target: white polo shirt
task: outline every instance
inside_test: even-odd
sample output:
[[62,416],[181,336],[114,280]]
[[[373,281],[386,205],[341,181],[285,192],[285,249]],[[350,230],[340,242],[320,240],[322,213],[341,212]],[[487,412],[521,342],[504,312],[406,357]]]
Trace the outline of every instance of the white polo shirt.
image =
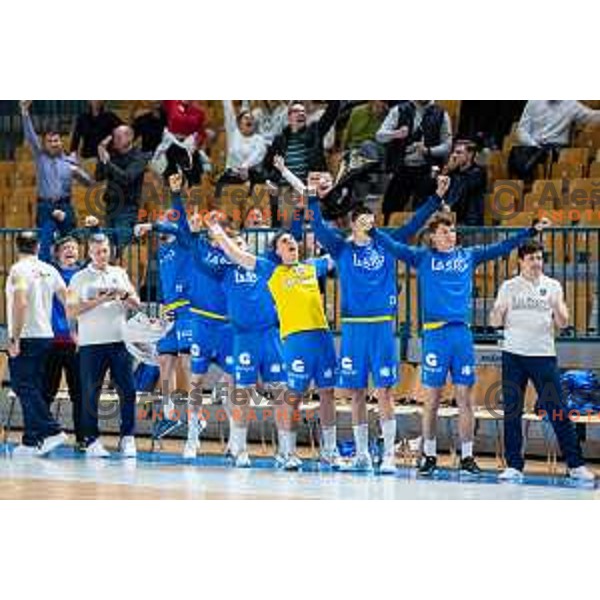
[[555,329],[553,317],[553,311],[550,304],[550,297],[563,298],[563,291],[560,282],[552,278],[542,275],[536,284],[519,275],[503,283],[498,291],[497,304],[506,307],[506,312],[504,328],[504,340],[501,346],[505,351],[524,356],[556,356],[555,339]]
[[66,289],[63,279],[54,267],[32,255],[21,259],[11,267],[7,279],[5,288],[7,303],[7,311],[8,333],[9,337],[13,337],[13,315],[14,295],[15,291],[25,291],[28,302],[24,325],[19,338],[53,338],[52,319],[52,308],[54,294]]
[[[80,346],[124,342],[124,328],[126,323],[127,309],[122,301],[118,299],[103,303],[96,307],[83,313],[78,316],[78,340]],[[133,287],[125,270],[120,267],[109,265],[102,271],[90,264],[72,277],[69,287],[69,302],[90,300],[96,297],[101,290],[118,290],[134,293]]]

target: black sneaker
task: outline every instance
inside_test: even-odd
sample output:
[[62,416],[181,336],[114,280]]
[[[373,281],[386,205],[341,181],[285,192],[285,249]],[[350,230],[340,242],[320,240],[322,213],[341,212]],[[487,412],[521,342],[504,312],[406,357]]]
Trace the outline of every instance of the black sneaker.
[[431,476],[437,469],[437,456],[429,456],[423,455],[419,466],[417,474],[421,476]]
[[482,473],[482,469],[478,466],[473,456],[469,456],[462,459],[460,463],[460,470],[465,473],[476,476],[480,475]]

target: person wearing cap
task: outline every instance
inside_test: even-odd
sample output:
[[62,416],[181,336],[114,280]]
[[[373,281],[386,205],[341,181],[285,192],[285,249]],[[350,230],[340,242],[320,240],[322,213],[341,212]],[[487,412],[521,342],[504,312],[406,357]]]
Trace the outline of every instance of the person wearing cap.
[[110,455],[99,440],[98,413],[98,402],[105,375],[109,369],[121,402],[120,450],[123,458],[132,458],[136,456],[134,433],[135,427],[135,406],[136,396],[131,359],[124,342],[127,309],[139,309],[140,301],[125,270],[109,264],[111,249],[108,238],[103,234],[97,234],[90,237],[89,248],[90,264],[74,275],[69,285],[67,311],[69,318],[77,320],[82,392],[81,426],[88,458],[102,458]]
[[11,268],[6,283],[7,315],[9,343],[8,348],[11,385],[22,406],[24,431],[21,445],[15,449],[13,456],[43,456],[66,442],[67,438],[59,424],[52,416],[44,397],[45,364],[53,335],[51,319],[53,298],[55,294],[64,305],[66,301],[66,286],[56,269],[38,258],[39,242],[36,235],[30,232],[23,232],[16,237],[18,260]]

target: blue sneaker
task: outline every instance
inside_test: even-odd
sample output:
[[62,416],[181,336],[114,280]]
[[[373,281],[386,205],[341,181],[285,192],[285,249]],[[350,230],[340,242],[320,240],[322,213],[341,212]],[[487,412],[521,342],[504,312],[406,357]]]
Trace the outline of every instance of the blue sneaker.
[[182,425],[182,422],[169,419],[163,419],[154,423],[152,435],[155,440],[159,440],[168,435],[174,431]]

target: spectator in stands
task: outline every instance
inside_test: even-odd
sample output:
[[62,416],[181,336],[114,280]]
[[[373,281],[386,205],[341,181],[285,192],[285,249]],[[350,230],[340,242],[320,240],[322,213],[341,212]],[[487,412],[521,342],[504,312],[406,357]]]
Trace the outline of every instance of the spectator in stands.
[[93,183],[93,179],[71,159],[65,154],[60,134],[50,130],[43,132],[41,144],[34,128],[29,111],[32,101],[20,101],[25,139],[32,149],[36,165],[38,197],[36,215],[36,225],[39,229],[46,223],[51,222],[54,230],[62,236],[67,235],[76,225],[76,219],[71,200],[73,177],[88,187]]
[[[320,100],[309,100],[304,102],[307,116],[306,120],[307,126],[319,121],[325,113],[327,106],[327,102]],[[323,139],[323,146],[326,151],[331,151],[335,147],[335,122],[330,129],[326,133]]]
[[114,230],[113,238],[118,250],[124,245],[129,244],[132,238],[134,227],[138,219],[139,205],[143,186],[144,172],[148,158],[140,149],[133,147],[133,131],[128,125],[121,125],[114,130],[113,135],[106,138],[98,147],[98,156],[99,160],[97,174],[99,179],[106,179],[107,184],[104,199],[106,207],[106,227]]
[[344,150],[359,150],[363,144],[368,143],[376,144],[376,135],[380,128],[383,122],[387,112],[387,105],[385,101],[377,100],[370,100],[365,104],[355,106],[352,110],[343,135],[343,146]]
[[276,136],[280,135],[286,126],[288,121],[288,106],[286,101],[280,101],[262,100],[257,102],[257,106],[251,109],[250,101],[242,101],[242,110],[250,110],[255,122],[255,132],[262,135],[267,145],[271,144]]
[[473,142],[465,140],[456,141],[446,169],[450,178],[450,186],[447,196],[456,213],[458,225],[482,226],[484,222],[484,197],[486,192],[487,182],[486,171],[475,162],[477,154],[477,145]]
[[121,120],[117,115],[110,111],[104,109],[105,100],[90,100],[88,103],[88,110],[78,116],[75,125],[71,140],[70,153],[75,157],[79,156],[85,159],[97,157],[97,147],[107,136],[111,135],[114,129],[121,124]]
[[537,165],[544,162],[551,153],[554,158],[558,155],[558,150],[569,145],[571,133],[575,125],[592,122],[600,124],[600,111],[591,109],[574,100],[533,100],[527,102],[516,131],[518,145],[512,149],[509,159],[509,167],[512,174],[520,179],[530,181],[534,175],[534,170]]
[[278,155],[283,157],[289,170],[301,180],[306,181],[309,172],[314,171],[324,172],[328,170],[324,154],[323,139],[335,122],[341,106],[341,101],[331,101],[320,119],[308,125],[305,106],[300,103],[295,103],[290,106],[288,112],[288,125],[274,140],[268,151],[266,159],[266,167],[271,169],[272,180],[280,181],[280,174],[273,166],[273,158]]
[[384,224],[388,224],[392,212],[405,211],[412,198],[414,209],[435,190],[435,179],[432,175],[432,166],[443,164],[450,153],[452,135],[450,118],[445,109],[433,101],[417,100],[401,102],[390,110],[376,136],[377,141],[387,145],[386,154],[386,168],[393,174],[384,195],[383,209]]
[[220,197],[223,186],[229,183],[241,183],[250,182],[250,191],[255,183],[264,182],[265,178],[261,166],[267,150],[266,144],[263,137],[254,131],[254,120],[250,112],[243,109],[236,117],[232,101],[227,100],[223,102],[227,149],[226,170],[216,184],[216,197]]
[[381,196],[385,182],[382,163],[383,155],[383,146],[376,141],[376,135],[380,128],[387,113],[387,101],[371,100],[353,107],[351,111],[343,133],[342,142],[344,153],[344,159],[350,168],[362,159],[366,158],[379,163],[374,169],[356,178],[352,186],[352,193],[356,201],[369,203],[373,199],[377,199]]
[[166,122],[166,118],[160,101],[141,101],[138,105],[133,108],[131,115],[131,121],[134,132],[134,141],[140,138],[142,151],[152,155],[161,142]]
[[[323,139],[335,122],[340,110],[341,101],[330,101],[324,114],[319,120],[308,126],[305,106],[300,103],[293,103],[288,110],[288,124],[281,133],[274,140],[267,153],[265,160],[265,167],[269,180],[275,183],[283,182],[280,174],[273,164],[274,156],[282,156],[289,170],[302,181],[306,182],[309,172],[327,172],[327,165],[324,152]],[[280,216],[282,212],[286,215],[293,208],[294,200],[289,200],[289,206],[283,207],[283,211],[279,210],[277,197],[271,196],[271,203],[272,225],[277,228],[281,223]]]
[[153,161],[156,170],[168,181],[169,176],[181,170],[186,180],[188,185],[196,185],[200,183],[203,169],[200,151],[206,140],[206,115],[203,109],[188,100],[164,100],[162,106],[166,117],[167,125],[160,144],[156,150]]

